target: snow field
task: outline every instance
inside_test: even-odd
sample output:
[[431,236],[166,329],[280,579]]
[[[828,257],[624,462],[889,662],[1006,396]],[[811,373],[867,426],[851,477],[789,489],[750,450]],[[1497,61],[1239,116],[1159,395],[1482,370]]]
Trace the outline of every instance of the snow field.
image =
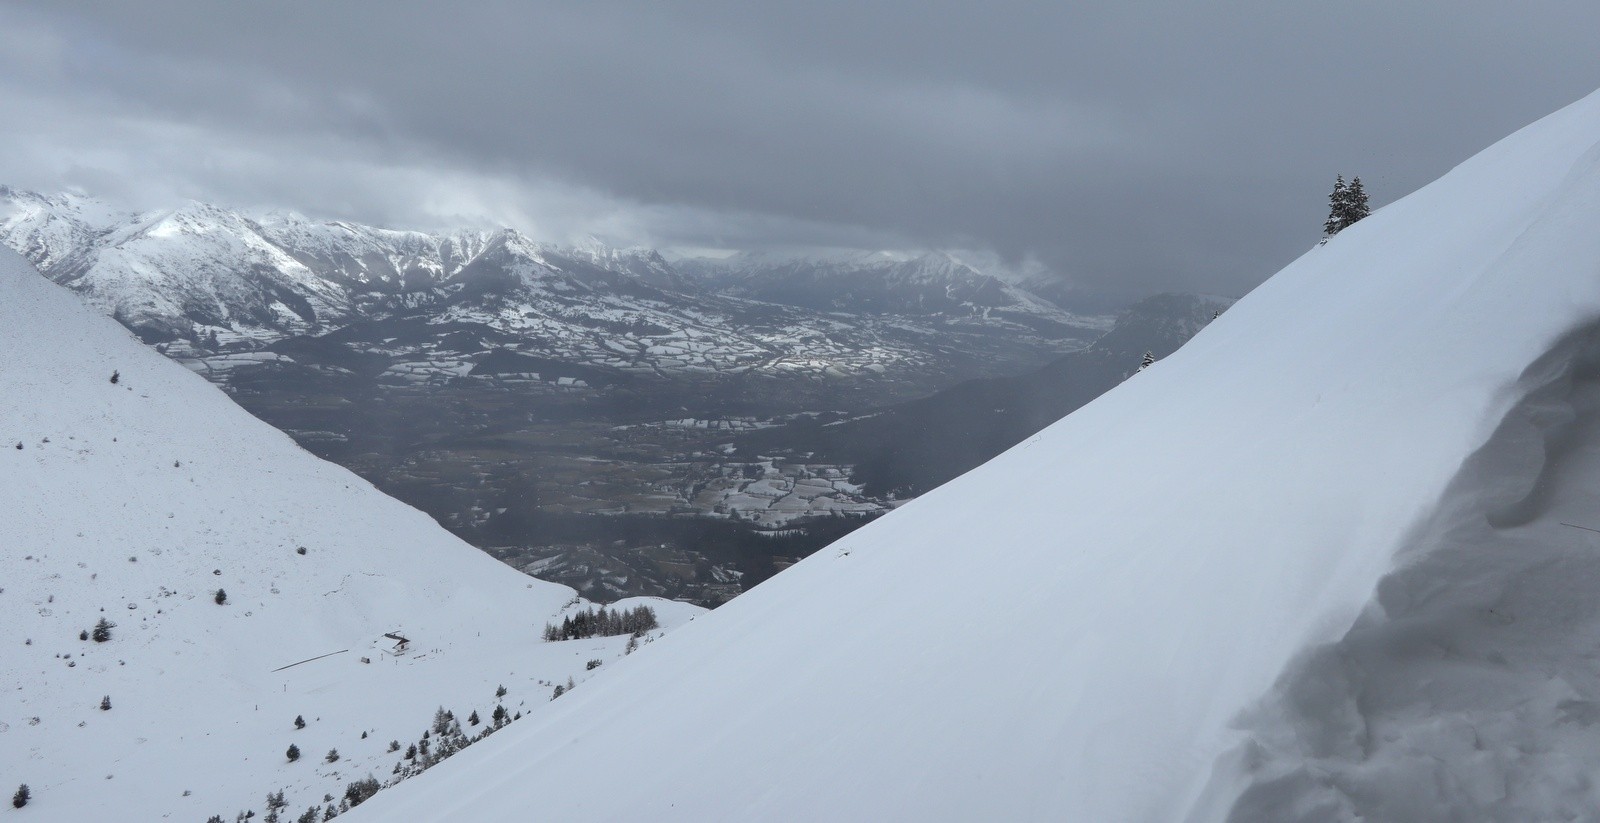
[[[162,357],[37,273],[11,251],[0,251],[0,497],[7,506],[0,536],[0,774],[33,788],[28,813],[54,820],[205,818],[261,806],[266,793],[283,789],[295,814],[369,772],[385,781],[398,757],[385,751],[389,740],[415,740],[439,706],[487,717],[503,684],[508,708],[535,714],[545,709],[553,684],[592,676],[587,660],[620,658],[626,637],[545,644],[541,628],[574,602],[572,590],[523,576],[446,533],[426,516],[380,494],[353,474],[317,459],[239,408],[204,380]],[[664,602],[657,609],[666,628],[685,622],[698,609]],[[78,639],[102,617],[115,624],[106,643]],[[383,634],[399,630],[413,642],[398,658]],[[283,757],[290,742],[303,751],[297,764]],[[321,762],[330,747],[344,756],[335,764]]]

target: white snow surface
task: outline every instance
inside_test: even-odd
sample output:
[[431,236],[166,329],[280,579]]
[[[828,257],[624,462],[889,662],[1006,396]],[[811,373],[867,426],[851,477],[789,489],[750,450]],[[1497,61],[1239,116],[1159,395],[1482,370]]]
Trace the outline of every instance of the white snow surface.
[[[51,821],[203,819],[262,807],[266,793],[284,789],[290,818],[369,773],[385,781],[399,755],[386,752],[390,739],[414,742],[442,705],[463,721],[474,708],[487,721],[503,683],[509,711],[542,711],[556,682],[589,677],[586,660],[620,658],[625,637],[543,644],[542,625],[578,603],[571,589],[524,576],[451,536],[425,515],[383,495],[348,471],[317,459],[233,404],[221,391],[156,353],[43,277],[13,251],[0,252],[0,558],[0,777],[30,786],[34,800],[16,817]],[[701,609],[652,599],[664,626],[682,623]],[[116,624],[107,643],[79,640],[103,616]],[[412,640],[412,648],[398,657],[383,634],[395,630]],[[303,752],[296,764],[283,756],[291,742]],[[343,757],[333,765],[322,760],[335,747]]]
[[1593,819],[1600,804],[1600,535],[1560,524],[1600,524],[1600,99],[1599,92],[1530,126],[1296,260],[1168,358],[988,464],[904,506],[620,664],[540,715],[359,807],[355,820],[797,820],[1372,821]]

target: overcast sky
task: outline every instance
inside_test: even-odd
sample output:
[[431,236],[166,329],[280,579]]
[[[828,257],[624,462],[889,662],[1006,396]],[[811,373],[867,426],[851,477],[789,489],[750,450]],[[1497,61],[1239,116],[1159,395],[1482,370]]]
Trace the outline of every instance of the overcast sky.
[[556,241],[583,234],[665,247],[752,248],[807,245],[903,249],[937,247],[990,250],[1014,261],[1037,260],[1083,283],[1130,292],[1177,287],[1239,295],[1316,242],[1334,173],[1360,174],[1378,205],[1416,188],[1505,134],[1600,87],[1600,2],[1176,2],[754,2],[727,3],[83,2],[5,2],[0,8],[0,182],[43,190],[73,187],[139,207],[171,205],[180,197],[424,230],[496,222]]

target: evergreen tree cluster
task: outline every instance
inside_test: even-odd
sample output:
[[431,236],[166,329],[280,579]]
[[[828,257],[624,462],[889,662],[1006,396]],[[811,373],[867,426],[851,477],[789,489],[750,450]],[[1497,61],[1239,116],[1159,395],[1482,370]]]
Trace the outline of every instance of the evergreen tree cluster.
[[378,780],[369,774],[366,778],[348,784],[344,793],[344,801],[351,807],[355,807],[380,791],[381,785]]
[[650,607],[642,605],[633,609],[609,611],[603,607],[597,611],[589,609],[563,619],[561,625],[547,624],[544,633],[545,641],[557,641],[587,638],[597,636],[613,636],[625,634],[640,635],[659,626],[656,615]]
[[1330,198],[1330,212],[1324,226],[1325,238],[1330,238],[1369,215],[1371,210],[1368,201],[1368,196],[1359,177],[1354,177],[1347,185],[1342,175],[1338,175]]

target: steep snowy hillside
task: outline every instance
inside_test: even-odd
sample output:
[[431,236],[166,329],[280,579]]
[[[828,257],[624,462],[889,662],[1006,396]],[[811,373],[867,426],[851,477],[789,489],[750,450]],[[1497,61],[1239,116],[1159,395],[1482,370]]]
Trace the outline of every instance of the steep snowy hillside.
[[[1600,92],[1527,128],[1302,256],[1174,354],[1016,448],[846,538],[602,676],[551,711],[362,806],[356,819],[813,820],[1353,821],[1592,819],[1600,803],[1595,719],[1600,716],[1600,540],[1600,414]],[[973,564],[972,556],[1004,550],[1006,563]]]
[[[370,773],[385,781],[403,754],[389,751],[389,740],[415,741],[441,705],[453,709],[469,734],[468,711],[487,721],[498,702],[523,713],[545,705],[555,684],[588,676],[585,661],[620,657],[625,637],[541,643],[542,626],[575,603],[572,590],[522,576],[452,537],[422,514],[380,494],[349,472],[314,458],[194,375],[150,350],[9,251],[0,250],[0,500],[6,501],[0,532],[0,777],[30,786],[34,800],[21,813],[40,820],[195,820],[262,807],[267,792],[283,791],[294,815]],[[680,623],[698,610],[652,600],[665,624]],[[402,653],[385,633],[399,633],[411,642]],[[285,759],[291,743],[303,753],[299,763]],[[104,642],[93,635],[102,619],[109,625]]]

